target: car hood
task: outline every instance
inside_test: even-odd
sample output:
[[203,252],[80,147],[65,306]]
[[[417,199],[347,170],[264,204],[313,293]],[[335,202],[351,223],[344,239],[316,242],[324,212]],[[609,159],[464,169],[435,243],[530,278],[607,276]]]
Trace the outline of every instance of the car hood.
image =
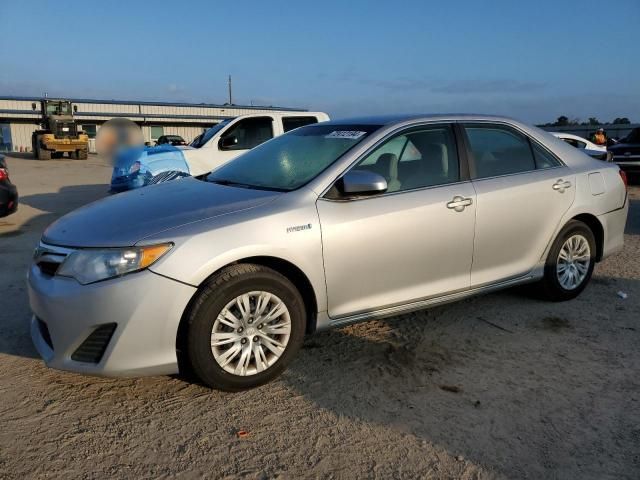
[[54,245],[73,247],[109,247],[132,246],[147,236],[186,224],[256,207],[272,200],[283,193],[219,185],[190,177],[111,196],[75,210],[56,221],[45,230],[42,241]]

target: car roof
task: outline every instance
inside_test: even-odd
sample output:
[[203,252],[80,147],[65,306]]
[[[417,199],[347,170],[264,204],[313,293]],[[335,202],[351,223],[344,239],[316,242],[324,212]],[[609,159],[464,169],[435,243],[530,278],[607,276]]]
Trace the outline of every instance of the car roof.
[[360,117],[332,119],[322,125],[389,125],[411,121],[498,121],[512,123],[517,121],[511,118],[502,116],[479,114],[470,114],[453,113],[449,114],[408,114],[386,115],[379,115]]
[[226,118],[221,121],[228,120],[239,120],[249,118],[254,118],[267,116],[268,117],[307,117],[312,116],[321,117],[317,119],[321,121],[327,121],[323,118],[330,118],[325,112],[315,111],[264,111],[266,112],[261,112],[238,115],[233,117]]

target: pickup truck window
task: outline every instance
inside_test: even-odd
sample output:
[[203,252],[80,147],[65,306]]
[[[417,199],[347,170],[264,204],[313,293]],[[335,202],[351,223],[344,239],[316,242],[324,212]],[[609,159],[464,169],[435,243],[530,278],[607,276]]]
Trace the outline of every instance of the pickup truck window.
[[244,150],[251,149],[272,138],[273,138],[273,119],[270,117],[254,117],[241,120],[237,123],[229,128],[229,131],[225,133],[221,140],[228,137],[236,137],[236,143],[229,146],[221,146],[221,150]]
[[282,117],[283,126],[283,130],[285,133],[296,128],[312,124],[318,123],[318,119],[313,116],[296,116],[292,117]]

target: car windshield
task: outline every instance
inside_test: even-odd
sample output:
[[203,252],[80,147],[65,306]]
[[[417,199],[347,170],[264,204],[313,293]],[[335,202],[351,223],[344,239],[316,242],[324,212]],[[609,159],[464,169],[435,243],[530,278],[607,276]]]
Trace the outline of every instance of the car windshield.
[[216,125],[210,128],[194,139],[190,145],[191,147],[195,148],[199,148],[203,146],[217,133],[223,128],[230,123],[232,119],[225,119]]
[[640,143],[640,128],[634,128],[622,141],[625,143]]
[[210,182],[252,188],[285,191],[293,190],[309,182],[334,162],[341,156],[360,142],[380,126],[370,125],[314,125],[300,128],[262,144],[219,168],[207,176],[206,180]]

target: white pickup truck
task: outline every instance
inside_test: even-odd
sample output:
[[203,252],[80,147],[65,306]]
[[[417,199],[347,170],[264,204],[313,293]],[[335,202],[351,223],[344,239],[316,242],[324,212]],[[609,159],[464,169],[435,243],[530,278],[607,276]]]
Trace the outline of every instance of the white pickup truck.
[[270,139],[302,126],[329,120],[329,116],[322,112],[288,111],[273,111],[273,112],[244,115],[224,120],[204,132],[193,140],[189,146],[162,145],[154,147],[141,147],[122,152],[116,159],[111,182],[111,191],[116,192],[128,190],[187,176],[197,176],[209,172],[245,152]]

